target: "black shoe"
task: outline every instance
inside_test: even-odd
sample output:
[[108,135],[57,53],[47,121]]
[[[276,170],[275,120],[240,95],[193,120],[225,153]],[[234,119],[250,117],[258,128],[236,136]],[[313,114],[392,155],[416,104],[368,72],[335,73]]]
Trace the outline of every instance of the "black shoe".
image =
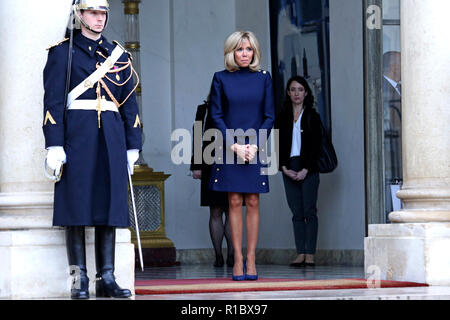
[[89,279],[87,276],[85,247],[85,230],[83,226],[72,226],[66,228],[65,236],[66,240],[66,245],[68,260],[70,271],[70,275],[74,278],[72,283],[71,292],[71,299],[89,299]]
[[107,271],[100,276],[96,281],[96,297],[100,297],[127,298],[131,297],[131,291],[127,289],[123,289],[119,287],[115,280],[115,278],[112,271]]
[[230,266],[230,268],[234,266],[234,256],[228,256],[227,259],[226,263],[229,268]]
[[96,275],[96,297],[128,298],[132,295],[130,290],[120,288],[118,284],[116,283],[114,273],[115,249],[115,227],[101,226],[95,227],[95,254],[97,274]]
[[216,261],[215,259],[214,267],[223,267],[224,265],[224,261],[223,256],[219,255],[221,256],[216,256]]
[[84,275],[76,276],[72,284],[71,293],[71,299],[89,299],[89,279],[85,273]]
[[310,267],[314,267],[315,265],[314,261],[313,263],[311,263],[305,262],[305,266]]
[[305,261],[301,261],[303,262],[294,262],[289,264],[290,267],[294,267],[298,268],[303,267],[306,265]]

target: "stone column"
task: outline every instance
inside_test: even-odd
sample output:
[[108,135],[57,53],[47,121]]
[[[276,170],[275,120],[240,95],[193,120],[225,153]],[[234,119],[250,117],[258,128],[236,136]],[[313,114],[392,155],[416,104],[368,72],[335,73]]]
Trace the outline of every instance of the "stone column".
[[[67,259],[63,229],[52,227],[53,197],[53,184],[46,180],[43,171],[43,163],[45,155],[42,127],[43,117],[43,82],[42,75],[47,57],[46,47],[63,39],[70,11],[71,0],[52,0],[44,1],[24,0],[20,1],[2,0],[0,4],[0,28],[2,32],[0,47],[2,54],[0,65],[2,76],[0,88],[0,255],[0,298],[34,298],[67,297],[70,292]],[[130,233],[128,229],[123,229],[117,231],[116,274],[118,282],[121,286],[134,289],[134,249],[130,241]],[[93,244],[94,238],[93,229],[87,229],[87,259],[91,293],[94,294],[95,264]]]
[[402,127],[403,171],[404,183],[397,195],[404,203],[404,208],[389,215],[392,225],[369,225],[369,237],[365,240],[366,268],[374,265],[380,268],[382,279],[404,280],[425,282],[434,285],[450,285],[450,198],[450,83],[447,76],[450,71],[450,43],[448,39],[448,12],[450,12],[450,2],[445,0],[410,0],[401,2],[402,70]]

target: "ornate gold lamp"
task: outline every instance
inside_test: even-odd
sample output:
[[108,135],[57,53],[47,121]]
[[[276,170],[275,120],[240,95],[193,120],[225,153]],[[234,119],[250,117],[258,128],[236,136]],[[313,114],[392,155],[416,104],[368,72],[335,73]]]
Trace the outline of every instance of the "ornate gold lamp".
[[[132,176],[138,223],[140,229],[141,241],[143,252],[144,266],[163,266],[175,264],[176,256],[176,252],[175,247],[172,241],[166,237],[165,226],[164,201],[164,182],[170,175],[155,171],[147,165],[141,153],[140,157],[134,168],[134,175]],[[122,0],[124,6],[125,22],[125,46],[128,51],[132,53],[133,59],[133,65],[139,75],[141,75],[140,52],[139,15],[139,8],[140,0]],[[142,88],[140,83],[136,90],[136,93],[141,121],[141,126],[143,129],[142,116]],[[131,226],[135,225],[134,221],[134,217],[130,198],[129,202]],[[132,228],[132,242],[137,246],[136,231]],[[145,140],[144,131],[143,133],[143,144]]]

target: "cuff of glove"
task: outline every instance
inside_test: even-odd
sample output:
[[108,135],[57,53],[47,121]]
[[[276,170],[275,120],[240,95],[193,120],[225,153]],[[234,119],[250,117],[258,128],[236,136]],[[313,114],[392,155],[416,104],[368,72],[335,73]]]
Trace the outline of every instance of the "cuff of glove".
[[55,150],[59,149],[63,150],[65,149],[61,146],[50,146],[45,149],[47,150]]

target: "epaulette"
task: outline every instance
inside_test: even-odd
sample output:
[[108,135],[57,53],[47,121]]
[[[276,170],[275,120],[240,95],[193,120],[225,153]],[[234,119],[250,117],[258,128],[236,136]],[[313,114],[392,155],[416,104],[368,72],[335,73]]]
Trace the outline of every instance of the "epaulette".
[[123,49],[125,53],[127,53],[131,61],[133,61],[133,59],[132,55],[128,50],[127,52],[126,48],[121,45],[117,40],[113,40],[112,43],[118,46]]
[[54,47],[55,47],[68,40],[70,39],[68,38],[66,38],[61,41],[57,43],[50,46],[46,49],[47,51]]

